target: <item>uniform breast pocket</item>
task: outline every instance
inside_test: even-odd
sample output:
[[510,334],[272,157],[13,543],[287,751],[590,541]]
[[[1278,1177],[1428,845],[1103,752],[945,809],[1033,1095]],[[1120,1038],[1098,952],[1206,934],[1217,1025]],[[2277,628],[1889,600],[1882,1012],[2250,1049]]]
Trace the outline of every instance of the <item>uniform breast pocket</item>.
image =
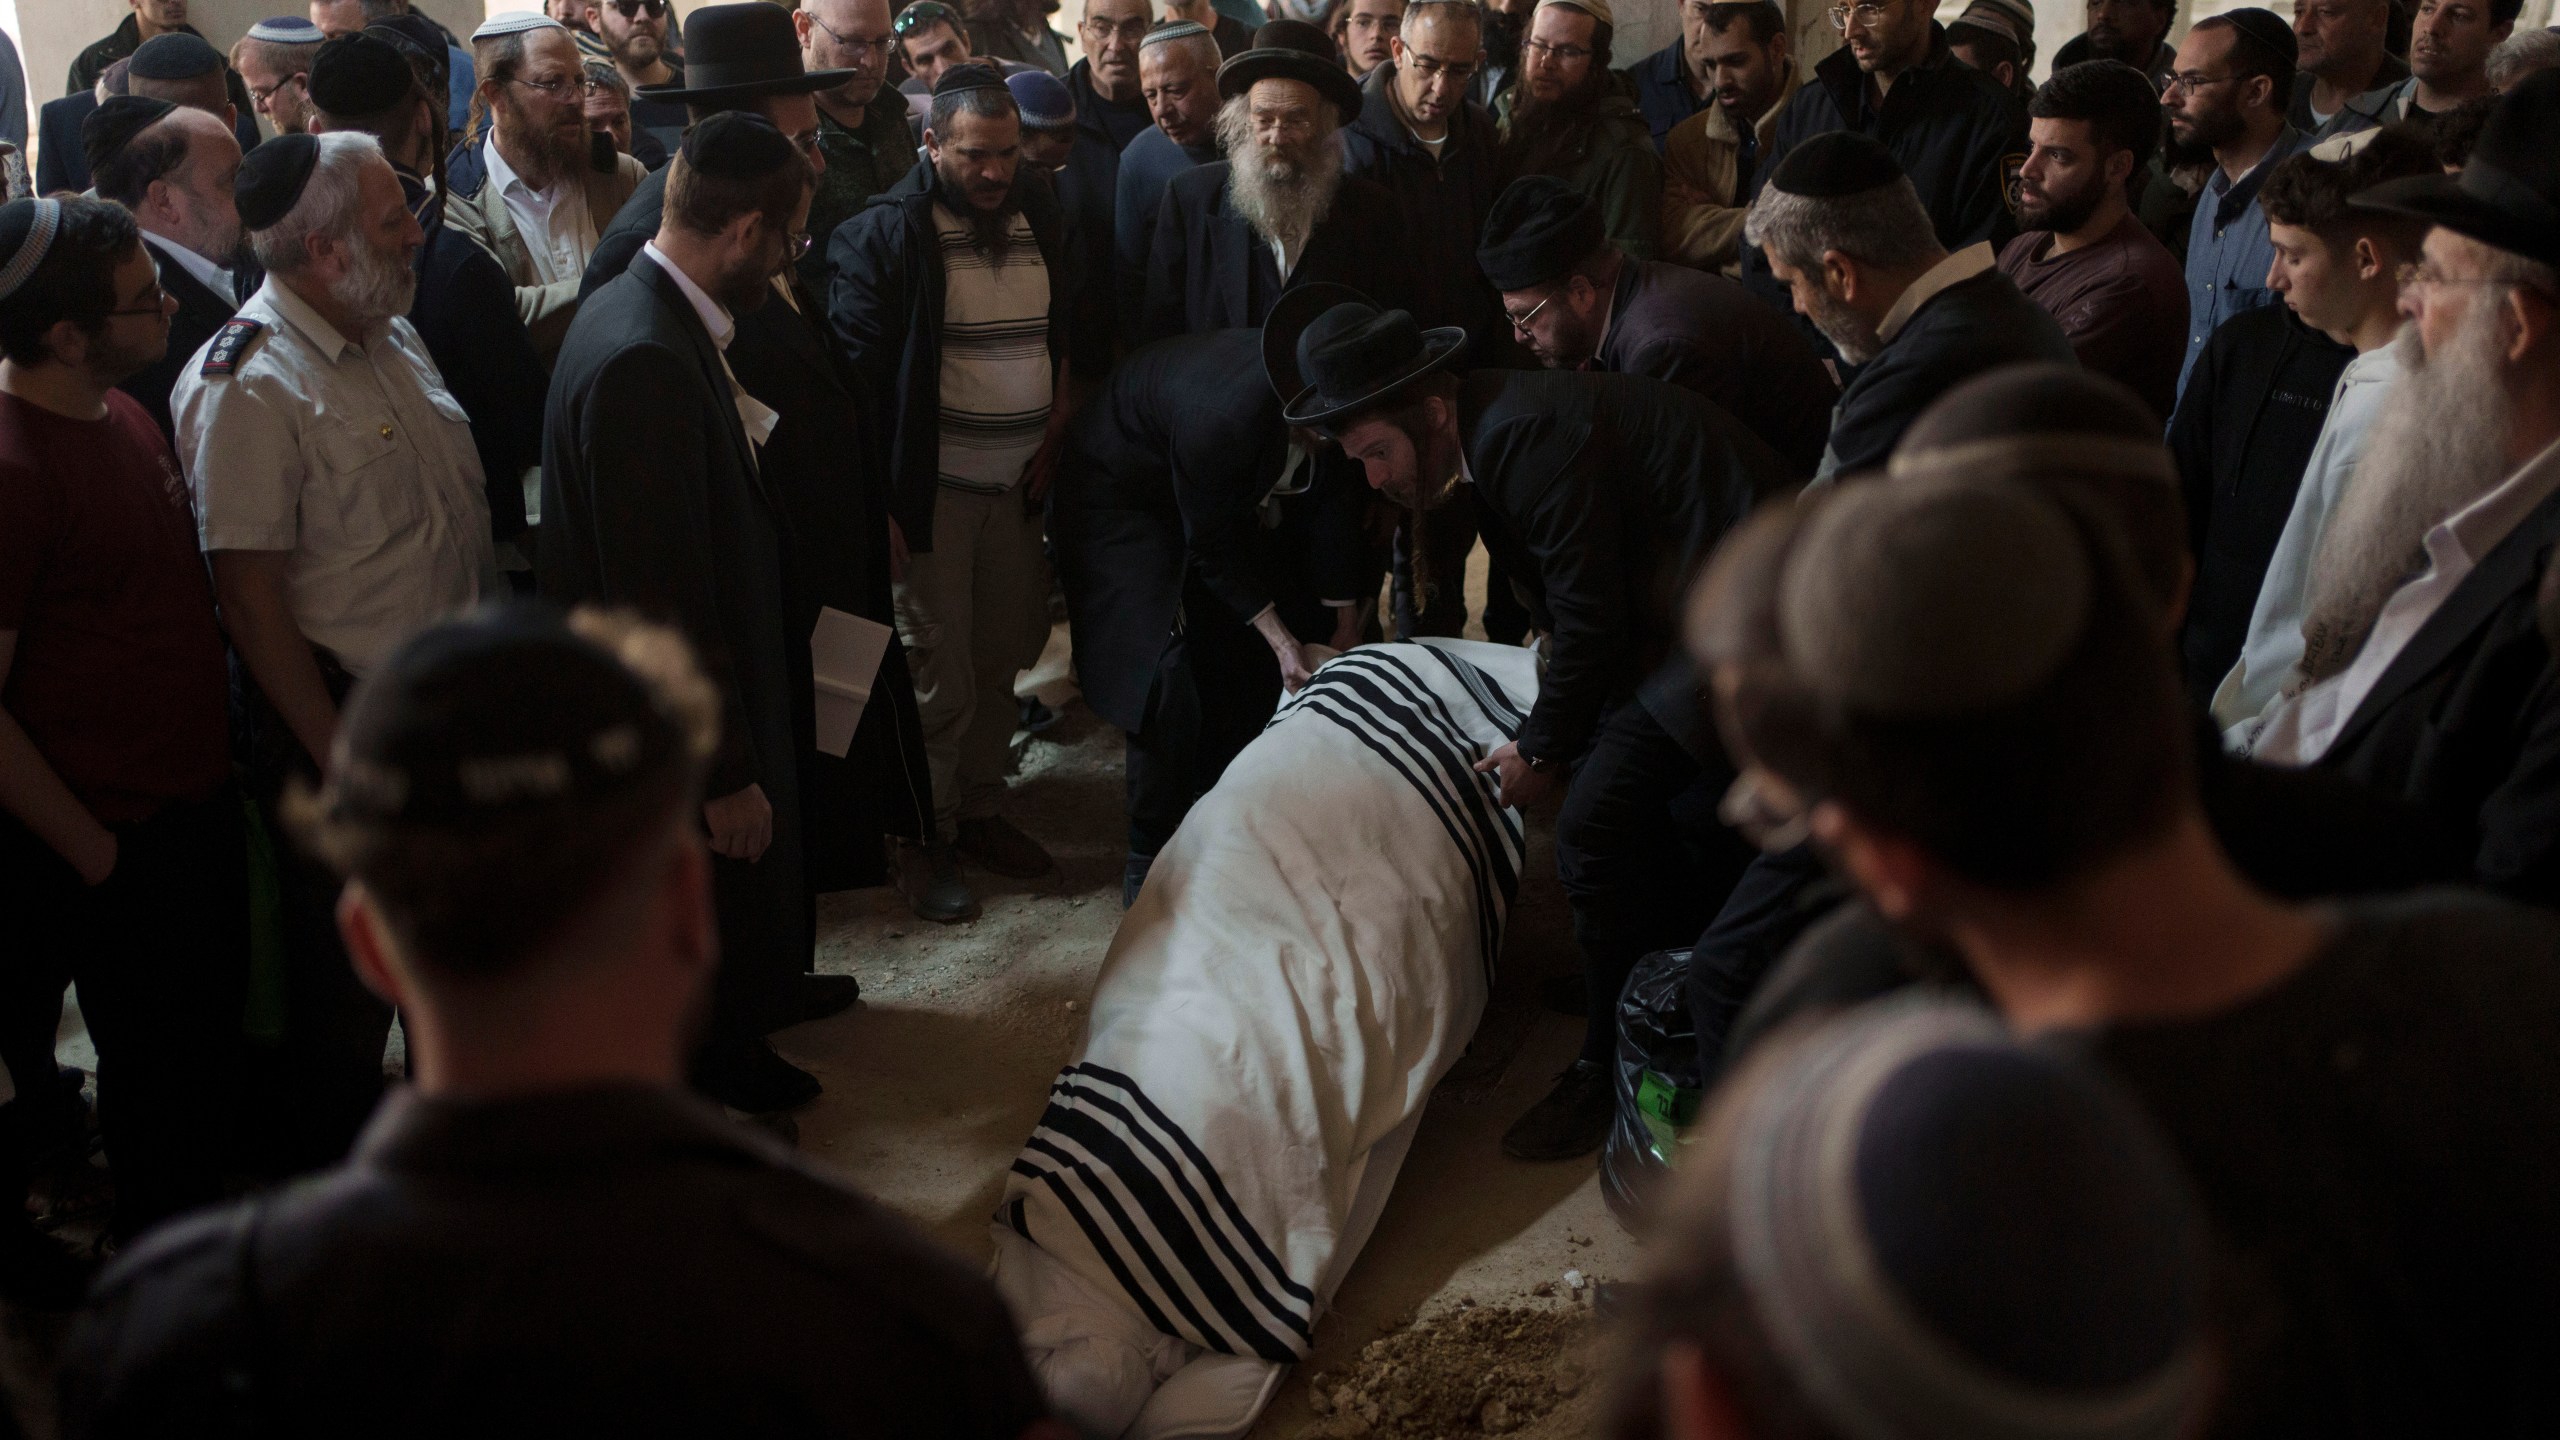
[[316,442],[318,478],[325,492],[333,496],[338,527],[350,543],[375,547],[415,528],[424,521],[416,463],[406,452],[397,426],[387,421],[368,421],[345,425],[322,433]]

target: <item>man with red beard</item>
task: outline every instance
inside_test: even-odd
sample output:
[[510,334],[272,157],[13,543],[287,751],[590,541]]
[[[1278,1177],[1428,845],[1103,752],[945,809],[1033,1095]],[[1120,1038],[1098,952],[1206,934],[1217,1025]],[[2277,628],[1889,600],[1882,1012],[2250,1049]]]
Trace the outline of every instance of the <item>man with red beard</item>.
[[491,119],[485,139],[458,143],[447,160],[447,224],[491,252],[516,286],[519,313],[546,362],[555,354],[575,313],[585,267],[604,228],[648,173],[644,165],[591,132],[584,117],[584,63],[571,32],[556,22],[519,12],[490,21],[473,34],[479,89],[477,101]]
[[1662,167],[1644,116],[1609,66],[1614,28],[1609,0],[1539,0],[1522,43],[1519,83],[1493,105],[1510,175],[1548,174],[1591,196],[1600,205],[1609,239],[1633,259],[1652,260],[1661,250]]
[[1354,285],[1397,306],[1412,306],[1411,244],[1401,211],[1389,193],[1368,180],[1345,176],[1340,131],[1363,105],[1361,88],[1342,68],[1323,32],[1301,22],[1282,20],[1261,27],[1255,48],[1221,65],[1217,84],[1224,101],[1216,129],[1229,159],[1181,173],[1168,185],[1156,224],[1139,335],[1146,340],[1206,330],[1260,326],[1283,291],[1314,280]]
[[2362,463],[2330,522],[2313,563],[2303,625],[2304,650],[2252,753],[2275,763],[2319,764],[2415,802],[2470,853],[2480,881],[2544,905],[2560,898],[2560,801],[2550,778],[2560,766],[2560,688],[2534,613],[2537,584],[2560,540],[2560,231],[2548,219],[2560,196],[2560,72],[2533,75],[2505,98],[2460,177],[2422,176],[2388,182],[2358,196],[2354,204],[2432,222],[2399,304],[2411,325],[2397,344],[2403,375],[2374,422]]

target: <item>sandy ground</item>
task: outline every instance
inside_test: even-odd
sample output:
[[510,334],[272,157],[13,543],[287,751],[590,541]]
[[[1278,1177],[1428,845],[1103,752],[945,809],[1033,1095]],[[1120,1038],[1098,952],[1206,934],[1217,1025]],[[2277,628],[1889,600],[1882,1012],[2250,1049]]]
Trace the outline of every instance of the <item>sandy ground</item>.
[[[822,899],[820,969],[860,977],[866,1000],[852,1012],[778,1035],[778,1048],[824,1080],[826,1095],[797,1117],[799,1143],[973,1258],[990,1253],[988,1226],[1010,1162],[1037,1119],[1054,1073],[1074,1054],[1093,980],[1118,922],[1123,833],[1119,735],[1073,701],[1062,632],[1030,682],[1065,711],[1061,724],[1039,739],[1020,740],[1013,816],[1056,853],[1059,871],[1042,881],[1010,882],[974,874],[985,906],[982,919],[949,928],[916,921],[890,890],[845,892]],[[1574,968],[1567,912],[1555,882],[1544,816],[1532,824],[1532,852],[1493,1001],[1471,1048],[1434,1097],[1381,1223],[1320,1328],[1313,1360],[1291,1376],[1253,1436],[1361,1434],[1362,1426],[1320,1416],[1310,1401],[1309,1376],[1326,1374],[1329,1393],[1372,1342],[1407,1325],[1485,1307],[1587,1310],[1591,1291],[1566,1285],[1567,1269],[1594,1281],[1630,1271],[1634,1247],[1605,1209],[1590,1161],[1531,1167],[1501,1157],[1498,1136],[1573,1056],[1580,1023],[1544,1012],[1534,998],[1539,977]],[[0,1370],[38,1437],[49,1431],[35,1360],[59,1331],[18,1316]],[[1507,1433],[1558,1437],[1586,1433],[1592,1395],[1588,1386],[1549,1415],[1507,1425]],[[1550,1326],[1519,1326],[1532,1353],[1501,1357],[1536,1370],[1559,1357]],[[66,1031],[65,1063],[94,1064],[74,1014]]]

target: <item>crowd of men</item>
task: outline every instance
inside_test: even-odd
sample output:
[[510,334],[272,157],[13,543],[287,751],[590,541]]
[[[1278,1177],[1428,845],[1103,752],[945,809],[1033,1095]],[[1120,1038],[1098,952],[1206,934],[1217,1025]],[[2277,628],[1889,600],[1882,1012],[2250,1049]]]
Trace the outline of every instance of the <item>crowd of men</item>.
[[[766,1037],[855,1004],[854,978],[815,972],[818,894],[886,882],[926,921],[974,918],[983,876],[1039,878],[1054,860],[1007,812],[1012,740],[1053,717],[1015,690],[1063,611],[1085,702],[1126,736],[1126,897],[1227,764],[1331,650],[1469,630],[1541,651],[1541,692],[1472,795],[1550,815],[1581,968],[1541,992],[1585,1025],[1581,1053],[1502,1140],[1521,1163],[1589,1156],[1611,1124],[1621,998],[1642,956],[1686,947],[1685,998],[1713,1101],[1629,1318],[1619,1420],[1643,1435],[2551,1432],[2560,1273],[2560,576],[2560,33],[2516,30],[2518,0],[2318,0],[2176,21],[2154,0],[2098,0],[2040,84],[2028,0],[1855,0],[1806,19],[1769,0],[1685,0],[1671,45],[1618,69],[1610,0],[1085,0],[1070,41],[1036,0],[744,0],[670,19],[666,0],[556,0],[453,37],[400,0],[319,0],[216,51],[173,0],[141,0],[42,109],[33,194],[0,207],[0,1135],[13,1186],[82,1147],[91,1118],[53,1043],[71,985],[98,1050],[96,1123],[115,1186],[105,1279],[8,1206],[0,1262],[12,1300],[89,1304],[63,1385],[72,1436],[273,1429],[392,1428],[1057,1435],[988,1288],[832,1176],[720,1118],[789,1112],[820,1092]],[[411,1080],[385,1094],[395,1018]]]

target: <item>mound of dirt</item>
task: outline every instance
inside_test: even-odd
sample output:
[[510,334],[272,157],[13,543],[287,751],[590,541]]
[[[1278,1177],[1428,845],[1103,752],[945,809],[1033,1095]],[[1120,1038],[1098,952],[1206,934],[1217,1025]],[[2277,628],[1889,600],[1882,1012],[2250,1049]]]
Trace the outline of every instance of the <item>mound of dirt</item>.
[[1310,1399],[1320,1421],[1302,1433],[1313,1440],[1430,1440],[1515,1433],[1530,1427],[1583,1392],[1589,1380],[1582,1345],[1591,1324],[1587,1309],[1466,1305],[1391,1332],[1365,1346],[1347,1373],[1311,1376]]

